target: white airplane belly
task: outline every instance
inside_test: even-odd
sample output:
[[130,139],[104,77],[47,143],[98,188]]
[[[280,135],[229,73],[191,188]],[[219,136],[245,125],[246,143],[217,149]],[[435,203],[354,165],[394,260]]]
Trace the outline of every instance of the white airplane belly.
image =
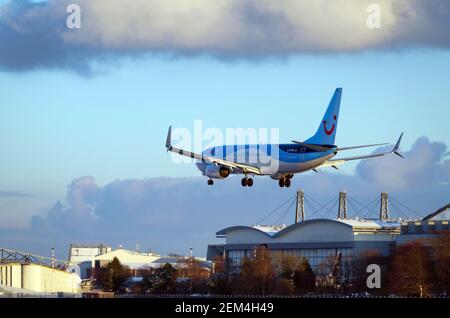
[[297,173],[304,172],[310,170],[319,166],[334,156],[334,154],[330,154],[325,156],[315,159],[304,162],[294,163],[280,162],[279,166],[278,173]]

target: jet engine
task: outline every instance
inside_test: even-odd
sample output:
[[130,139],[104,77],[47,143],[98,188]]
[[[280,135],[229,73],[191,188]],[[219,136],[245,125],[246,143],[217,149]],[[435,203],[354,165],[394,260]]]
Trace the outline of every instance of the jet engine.
[[212,164],[208,164],[204,172],[204,175],[211,178],[223,179],[229,176],[232,170],[228,167],[221,165]]

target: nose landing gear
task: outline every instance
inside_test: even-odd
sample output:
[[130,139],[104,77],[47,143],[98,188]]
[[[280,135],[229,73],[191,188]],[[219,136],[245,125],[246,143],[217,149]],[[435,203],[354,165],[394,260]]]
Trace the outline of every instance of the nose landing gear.
[[215,182],[211,179],[210,178],[207,182],[208,185],[213,185],[214,183]]

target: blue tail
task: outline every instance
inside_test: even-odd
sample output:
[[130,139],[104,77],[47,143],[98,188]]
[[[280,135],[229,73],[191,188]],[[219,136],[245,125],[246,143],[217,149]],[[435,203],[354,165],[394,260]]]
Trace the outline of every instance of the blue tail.
[[342,92],[342,88],[336,88],[336,89],[323,118],[315,135],[305,141],[305,143],[323,145],[334,145],[337,128],[337,125],[339,117],[339,111]]

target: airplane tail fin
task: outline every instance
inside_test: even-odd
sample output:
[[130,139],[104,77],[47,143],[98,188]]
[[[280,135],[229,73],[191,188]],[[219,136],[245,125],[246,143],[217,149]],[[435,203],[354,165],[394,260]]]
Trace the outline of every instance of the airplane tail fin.
[[305,143],[323,145],[334,145],[337,128],[342,91],[342,88],[336,88],[336,89],[331,100],[323,118],[315,135],[305,141]]

